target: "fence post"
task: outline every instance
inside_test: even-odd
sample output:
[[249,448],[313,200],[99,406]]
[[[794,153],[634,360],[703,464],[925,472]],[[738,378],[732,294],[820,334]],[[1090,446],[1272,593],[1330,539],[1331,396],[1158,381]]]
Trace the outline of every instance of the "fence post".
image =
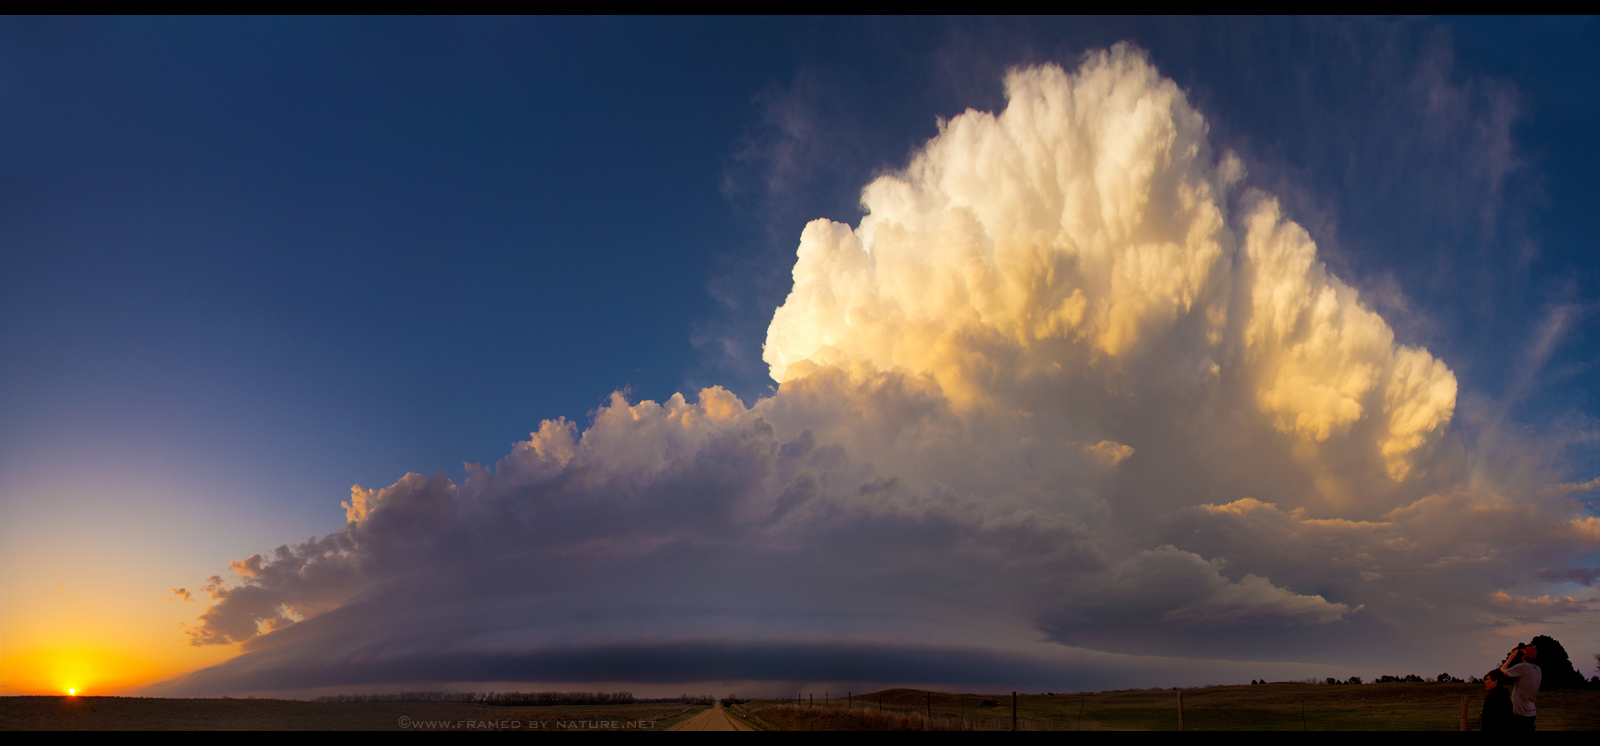
[[1461,712],[1461,722],[1460,729],[1463,733],[1468,731],[1468,701],[1469,695],[1462,695]]
[[853,709],[853,692],[847,691],[847,709]]
[[931,714],[931,689],[927,693],[926,705],[927,719],[931,722],[932,715]]
[[1180,732],[1185,730],[1184,723],[1182,690],[1179,690],[1177,695],[1178,711],[1178,729]]
[[1012,731],[1018,731],[1017,722],[1017,692],[1014,690],[1012,694]]

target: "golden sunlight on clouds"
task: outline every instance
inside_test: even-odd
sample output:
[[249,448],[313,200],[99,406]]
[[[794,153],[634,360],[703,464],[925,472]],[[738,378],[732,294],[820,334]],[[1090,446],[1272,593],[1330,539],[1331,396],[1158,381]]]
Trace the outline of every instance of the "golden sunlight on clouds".
[[[775,314],[763,353],[774,379],[785,385],[819,366],[862,372],[895,371],[929,376],[962,412],[999,407],[1029,408],[1016,395],[1037,380],[1081,377],[1116,395],[1177,396],[1194,402],[1225,395],[1232,380],[1254,389],[1248,400],[1277,430],[1302,442],[1297,452],[1313,471],[1354,452],[1378,475],[1398,482],[1410,476],[1416,457],[1446,428],[1454,413],[1457,385],[1450,368],[1423,349],[1397,344],[1391,327],[1345,283],[1327,272],[1307,231],[1283,215],[1276,198],[1248,189],[1231,217],[1228,196],[1243,176],[1233,153],[1210,153],[1207,125],[1180,89],[1129,47],[1092,56],[1076,73],[1051,65],[1012,71],[1007,78],[1009,105],[1000,115],[970,110],[948,121],[904,171],[881,176],[863,190],[867,214],[858,228],[822,219],[809,224],[801,237],[792,292]],[[1121,459],[1097,450],[1096,459]]]
[[1109,467],[1114,466],[1134,454],[1134,449],[1129,446],[1107,440],[1103,440],[1093,446],[1085,446],[1084,450],[1102,464]]

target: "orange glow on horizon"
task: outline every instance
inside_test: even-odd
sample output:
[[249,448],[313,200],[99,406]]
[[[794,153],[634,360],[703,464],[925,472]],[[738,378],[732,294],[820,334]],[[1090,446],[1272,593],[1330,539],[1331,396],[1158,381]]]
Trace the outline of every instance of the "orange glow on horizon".
[[179,626],[193,621],[204,605],[184,602],[139,581],[139,573],[168,574],[165,568],[149,570],[95,556],[96,547],[84,548],[80,554],[93,560],[78,560],[81,566],[63,567],[51,565],[46,554],[9,544],[0,550],[0,564],[10,562],[6,569],[33,575],[31,580],[0,586],[0,594],[28,601],[11,607],[0,624],[0,696],[92,696],[136,694],[143,688],[223,661],[238,654],[236,645],[194,647]]
[[[0,696],[37,695],[71,696],[136,694],[142,687],[179,677],[190,671],[220,662],[238,652],[231,646],[200,651],[183,660],[149,660],[132,657],[108,650],[41,650],[15,655],[7,653],[1,666]],[[175,645],[171,652],[181,655],[190,652]]]
[[[151,647],[142,648],[142,657],[127,656],[115,648],[41,649],[13,655],[8,650],[0,664],[0,696],[35,695],[76,697],[138,694],[143,687],[178,677],[193,670],[217,663],[238,653],[232,646],[203,649],[174,645],[169,651]],[[147,657],[153,653],[159,658]]]
[[[60,478],[73,470],[55,467],[37,476],[0,485],[0,589],[0,694],[63,697],[73,688],[79,697],[144,693],[140,689],[228,660],[240,653],[236,645],[192,646],[181,625],[193,625],[207,605],[204,599],[185,600],[170,591],[174,586],[193,585],[225,561],[194,547],[203,542],[186,541],[191,528],[178,507],[199,501],[199,497],[174,498],[182,489],[153,478],[130,490],[127,478],[83,472],[71,479]],[[149,552],[152,542],[174,549],[174,554]],[[99,516],[99,520],[85,524],[84,515]]]
[[64,692],[69,696],[79,696],[91,689],[106,692],[150,683],[162,675],[162,670],[150,663],[103,650],[45,650],[14,656],[8,655],[5,660],[6,678],[4,694],[56,694]]

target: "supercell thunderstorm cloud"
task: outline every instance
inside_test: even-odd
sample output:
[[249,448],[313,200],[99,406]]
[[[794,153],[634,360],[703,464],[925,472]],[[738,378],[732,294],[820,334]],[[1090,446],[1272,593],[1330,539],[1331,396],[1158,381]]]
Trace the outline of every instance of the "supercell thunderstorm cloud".
[[865,186],[859,226],[817,219],[800,235],[791,293],[773,315],[762,354],[777,388],[749,405],[719,386],[656,403],[614,394],[587,425],[548,420],[493,467],[469,466],[464,481],[408,474],[384,489],[352,488],[343,529],[233,563],[234,579],[212,578],[209,608],[188,631],[194,645],[243,643],[240,657],[165,685],[172,691],[259,691],[440,682],[878,681],[992,685],[1121,681],[1094,671],[1203,669],[1244,662],[1421,661],[1486,629],[1587,611],[1578,599],[1520,596],[1506,590],[1541,568],[1561,568],[1594,550],[1600,523],[1569,498],[1576,485],[1508,486],[1482,476],[1452,424],[1457,412],[1457,376],[1428,350],[1406,344],[1353,288],[1327,270],[1310,236],[1272,195],[1251,187],[1240,158],[1212,146],[1205,117],[1134,47],[1090,53],[1075,71],[1047,64],[1009,72],[1004,110],[955,115],[899,169]]

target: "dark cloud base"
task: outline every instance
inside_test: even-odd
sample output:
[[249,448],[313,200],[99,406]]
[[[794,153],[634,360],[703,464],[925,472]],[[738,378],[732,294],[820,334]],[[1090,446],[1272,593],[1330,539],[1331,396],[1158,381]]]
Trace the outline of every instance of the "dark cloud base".
[[251,653],[152,688],[148,694],[174,696],[231,692],[288,690],[336,686],[374,686],[418,682],[585,682],[608,681],[653,684],[730,681],[838,681],[955,682],[974,687],[1065,688],[1080,676],[1061,663],[1041,661],[1022,655],[987,650],[914,646],[710,642],[655,645],[633,644],[498,654],[469,653],[450,655],[425,654],[374,658],[334,658],[319,664],[276,666],[270,650]]

